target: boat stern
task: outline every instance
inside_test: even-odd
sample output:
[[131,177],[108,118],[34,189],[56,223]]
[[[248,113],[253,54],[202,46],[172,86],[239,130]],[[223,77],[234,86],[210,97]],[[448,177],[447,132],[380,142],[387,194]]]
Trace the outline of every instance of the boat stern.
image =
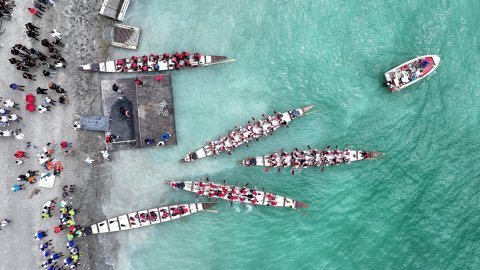
[[206,210],[217,205],[217,203],[215,202],[205,202],[207,203],[202,203],[202,206],[203,210]]
[[225,56],[217,56],[213,55],[211,56],[212,58],[212,63],[220,63],[228,60],[229,59]]
[[304,208],[308,208],[309,206],[308,204],[298,201],[295,202],[295,207],[294,207],[295,209]]
[[368,152],[369,157],[367,158],[371,159],[383,156],[385,154],[381,152]]

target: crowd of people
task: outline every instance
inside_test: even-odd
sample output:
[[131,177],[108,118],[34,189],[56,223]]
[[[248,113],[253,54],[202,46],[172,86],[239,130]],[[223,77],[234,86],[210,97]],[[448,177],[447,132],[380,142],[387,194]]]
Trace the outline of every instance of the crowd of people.
[[[65,256],[61,251],[60,253],[53,251],[52,239],[40,244],[40,250],[44,259],[43,263],[40,265],[46,269],[51,270],[62,269],[62,267],[66,267],[69,269],[76,269],[79,264],[80,253],[79,248],[76,244],[74,238],[82,236],[82,229],[80,226],[76,225],[74,217],[78,211],[69,206],[67,202],[63,201],[59,203],[59,214],[60,212],[59,221],[61,223],[53,228],[54,233],[60,233],[64,230],[68,230],[67,235],[67,244],[66,246],[69,252],[69,256]],[[42,212],[42,218],[47,219],[53,216],[52,212],[56,207],[56,199],[53,199],[44,204]],[[48,236],[47,232],[43,230],[39,230],[34,234],[34,239],[39,240],[44,240]],[[63,265],[59,262],[61,257],[66,257],[63,261]]]
[[[232,150],[243,144],[248,146],[248,142],[261,137],[270,135],[272,133],[281,126],[288,126],[290,119],[289,117],[284,117],[284,113],[275,113],[275,116],[263,115],[264,119],[258,120],[252,117],[253,123],[250,120],[245,127],[235,127],[236,129],[229,132],[226,136],[220,137],[216,141],[207,142],[203,148],[205,152],[206,156],[219,155],[220,153],[225,152],[230,155]],[[184,161],[188,162],[196,159],[194,153],[190,153],[185,156]],[[293,111],[292,114],[296,112],[297,111]]]
[[[63,170],[63,166],[61,162],[56,158],[52,155],[55,153],[55,149],[58,145],[54,142],[52,143],[48,142],[46,146],[41,148],[33,144],[33,149],[39,149],[36,154],[37,161],[41,169],[47,171],[46,175],[50,175],[48,171],[52,171],[54,176],[59,177]],[[31,184],[36,183],[39,170],[29,170],[24,174],[19,175],[16,180],[21,182],[25,181]],[[14,161],[18,165],[23,165],[25,161],[30,156],[23,150],[17,150],[14,155],[16,160]],[[72,152],[72,144],[66,141],[62,141],[60,144],[61,149],[64,151],[64,155],[67,156]],[[14,192],[26,189],[24,184],[14,184],[11,189]],[[31,148],[32,145],[31,142],[26,142],[26,150]]]
[[424,76],[433,68],[432,64],[434,63],[432,58],[429,59],[425,58],[421,58],[419,59],[408,63],[393,71],[388,73],[386,79],[385,86],[389,88],[391,92],[395,92],[400,90],[404,85],[416,80]]
[[[10,127],[22,120],[21,114],[23,105],[27,111],[45,113],[53,110],[59,104],[68,104],[67,92],[55,78],[58,69],[66,68],[67,64],[62,52],[65,45],[62,40],[63,36],[57,29],[44,29],[44,24],[33,21],[25,24],[26,43],[15,39],[11,44],[10,52],[13,56],[4,58],[18,71],[18,77],[5,86],[10,95],[21,95],[25,97],[26,104],[16,97],[5,99],[0,97],[0,127],[6,127],[0,130],[0,137],[14,137],[19,140],[25,138],[20,128]],[[59,159],[69,156],[72,152],[72,143],[65,140],[58,144],[49,142],[44,148],[29,142],[17,148],[15,153],[9,154],[11,159],[21,168],[28,167],[24,170],[20,169],[14,182],[11,188],[12,192],[28,190],[33,186],[34,188],[29,198],[39,193],[40,189],[35,187],[38,183],[43,184],[44,177],[53,176],[60,177],[63,170],[63,166]],[[52,239],[45,241],[52,235],[46,230],[39,230],[35,232],[34,239],[44,242],[39,246],[44,260],[41,266],[48,270],[61,269],[75,269],[79,263],[80,253],[75,238],[82,236],[82,229],[75,221],[78,210],[71,208],[65,200],[57,204],[56,198],[46,202],[42,207],[41,219],[51,221],[57,209],[60,213],[58,226],[52,228],[55,233],[66,233],[68,253],[60,253],[53,251]],[[34,0],[32,6],[28,8],[28,12],[33,15],[34,21],[48,13],[48,8],[55,5],[54,0]],[[13,1],[0,0],[0,19],[12,19],[11,13],[15,6]],[[69,198],[75,190],[75,185],[63,185],[63,198]],[[2,228],[11,222],[8,218],[0,223]],[[32,168],[30,163],[38,164],[38,168]],[[50,128],[44,128],[44,132],[49,132]],[[37,125],[42,123],[30,123]],[[17,76],[7,76],[12,78]]]
[[165,53],[161,56],[157,54],[152,54],[149,56],[145,55],[141,57],[135,56],[128,58],[116,60],[116,72],[126,72],[141,71],[145,72],[150,71],[154,71],[172,69],[180,69],[184,67],[198,66],[202,58],[202,54],[196,53],[192,55],[185,51],[181,53],[177,52],[171,55],[167,53]]
[[[138,213],[133,216],[129,216],[129,222],[131,226],[141,225],[144,223],[148,223],[152,222],[161,221],[161,219],[166,219],[170,217],[174,217],[185,214],[190,212],[186,205],[180,205],[176,207],[175,206],[163,208],[159,209],[160,217],[156,211],[149,211],[145,213]],[[120,224],[120,226],[127,226],[124,224]]]
[[5,19],[14,21],[13,20],[12,13],[16,6],[15,2],[14,1],[2,0],[0,2],[0,19]]
[[[228,200],[231,202],[249,203],[253,205],[259,204],[269,206],[277,206],[279,201],[277,198],[282,201],[287,199],[283,197],[270,193],[259,191],[254,188],[248,188],[249,183],[245,184],[242,188],[234,185],[218,184],[211,182],[209,182],[207,178],[207,182],[202,181],[196,182],[192,182],[193,187],[190,189],[194,192],[196,192],[197,196],[206,196],[210,198],[219,198]],[[174,188],[181,189],[185,188],[185,182],[175,182],[173,181],[169,184]]]

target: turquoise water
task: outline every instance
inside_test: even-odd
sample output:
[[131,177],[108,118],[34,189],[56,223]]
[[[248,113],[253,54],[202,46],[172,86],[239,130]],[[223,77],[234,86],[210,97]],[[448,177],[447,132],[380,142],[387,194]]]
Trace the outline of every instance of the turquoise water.
[[[177,50],[229,56],[238,59],[235,63],[173,73],[178,146],[155,150],[122,152],[117,156],[109,202],[104,206],[108,216],[172,203],[193,201],[195,196],[189,193],[171,190],[162,180],[204,177],[241,183],[249,182],[270,191],[309,203],[311,207],[303,210],[232,207],[222,201],[216,208],[219,213],[203,213],[178,221],[113,235],[120,243],[116,269],[476,269],[480,268],[479,222],[480,186],[479,143],[480,27],[480,1],[335,1],[331,0],[239,1],[186,0],[182,1],[132,1],[125,23],[143,27],[139,54]],[[260,168],[246,168],[235,164],[237,160],[286,148],[305,148],[307,144],[321,148],[328,144],[386,152],[386,158],[327,169],[323,174],[317,169],[305,169],[293,176],[287,171],[266,173]],[[223,134],[235,125],[243,124],[252,116],[294,108],[314,103],[318,111],[294,121],[289,129],[280,130],[273,136],[237,150],[230,156],[225,155],[180,165],[177,160],[206,141]],[[413,57],[425,54],[439,54],[443,60],[435,74],[395,95],[381,87],[383,72]],[[117,50],[114,56],[130,55],[131,51]]]

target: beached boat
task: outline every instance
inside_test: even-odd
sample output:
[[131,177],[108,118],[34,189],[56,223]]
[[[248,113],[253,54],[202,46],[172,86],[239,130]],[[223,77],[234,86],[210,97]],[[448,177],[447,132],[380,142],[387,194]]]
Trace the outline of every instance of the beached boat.
[[234,185],[220,184],[207,181],[208,182],[198,181],[165,181],[165,183],[176,189],[183,190],[195,193],[199,196],[206,196],[213,199],[217,198],[227,200],[231,202],[239,202],[244,204],[260,205],[278,207],[284,207],[296,209],[301,208],[308,208],[308,205],[302,202],[281,196],[275,194],[257,190],[254,188],[248,188],[248,182],[244,187],[239,187]]
[[264,120],[253,120],[253,123],[248,122],[245,127],[237,127],[228,134],[214,141],[209,142],[203,147],[193,152],[188,153],[184,158],[179,161],[184,162],[190,162],[202,158],[219,154],[223,152],[226,152],[230,154],[230,151],[255,139],[266,136],[271,134],[280,127],[286,126],[293,120],[305,114],[315,106],[311,105],[305,107],[296,109],[282,113],[276,113],[272,116],[264,116]]
[[89,71],[108,72],[116,72],[120,73],[125,72],[153,72],[173,70],[184,69],[184,68],[206,66],[235,61],[235,59],[228,59],[224,56],[219,56],[203,55],[196,53],[191,55],[187,52],[177,53],[172,55],[166,54],[160,55],[156,54],[152,54],[149,56],[133,56],[129,58],[118,59],[105,62],[86,64],[81,66],[81,69]]
[[274,168],[281,168],[292,167],[292,174],[294,174],[294,169],[298,170],[309,167],[322,167],[322,171],[324,166],[333,166],[360,160],[377,158],[384,155],[384,153],[378,152],[353,150],[347,149],[343,150],[338,148],[332,149],[328,145],[325,150],[309,149],[300,151],[296,149],[292,152],[284,152],[286,151],[275,152],[267,156],[251,157],[238,162],[249,167],[254,166],[258,166]]
[[386,81],[385,86],[389,87],[391,92],[397,92],[404,88],[417,82],[424,78],[433,72],[439,65],[441,60],[439,56],[435,55],[425,55],[408,61],[386,72],[385,75]]
[[196,203],[172,205],[168,206],[133,212],[128,214],[115,217],[98,223],[85,228],[83,232],[85,235],[104,233],[122,231],[148,226],[182,218],[198,212],[206,211],[207,209],[213,207],[218,203],[211,203]]

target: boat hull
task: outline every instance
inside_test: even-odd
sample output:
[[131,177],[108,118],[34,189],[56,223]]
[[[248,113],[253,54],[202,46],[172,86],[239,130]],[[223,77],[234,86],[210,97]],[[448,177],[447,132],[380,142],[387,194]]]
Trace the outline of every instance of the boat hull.
[[397,92],[423,79],[434,72],[438,67],[440,63],[441,59],[438,55],[425,55],[408,61],[390,70],[385,73],[386,84],[389,88],[391,92]]
[[[216,203],[191,203],[185,204],[173,205],[150,209],[133,212],[106,220],[92,225],[84,229],[84,234],[88,235],[122,231],[139,228],[178,219],[200,212],[204,211],[216,205]],[[178,213],[176,213],[174,209],[184,209]],[[184,210],[188,208],[188,212]]]
[[270,155],[255,157],[250,157],[239,162],[243,165],[249,167],[256,166],[276,168],[280,168],[291,167],[297,169],[303,169],[309,167],[318,167],[331,166],[343,164],[366,159],[371,159],[385,155],[384,153],[367,151],[351,150],[331,150],[327,149],[323,150],[310,149],[310,150],[288,152],[275,152]]
[[215,141],[210,142],[203,147],[193,152],[188,153],[180,162],[189,162],[210,156],[214,156],[224,152],[228,152],[238,147],[256,139],[270,135],[280,127],[287,126],[290,122],[299,117],[304,115],[314,107],[314,105],[311,105],[278,114],[274,116],[269,116],[262,120],[261,120],[252,125],[248,124],[244,127],[237,128],[228,134]]
[[[82,65],[80,69],[87,71],[115,73],[125,73],[148,72],[157,72],[173,70],[206,66],[228,62],[235,61],[234,59],[228,59],[226,56],[202,55],[197,61],[192,54],[183,60],[175,62],[172,59],[166,60],[159,59],[155,60],[149,57],[149,61],[145,62],[146,70],[142,70],[143,64],[140,56],[137,62],[134,61],[130,58],[120,59],[97,63],[93,63]],[[118,64],[120,60],[123,64]],[[187,59],[189,64],[187,66]],[[178,62],[179,66],[176,66]]]
[[222,199],[233,202],[237,202],[245,204],[250,204],[255,206],[259,205],[277,207],[283,207],[295,209],[302,208],[309,208],[308,204],[278,195],[245,187],[240,187],[232,185],[220,184],[211,182],[193,181],[165,181],[165,183],[176,189],[188,191],[197,194],[197,196],[206,196],[212,199]]

